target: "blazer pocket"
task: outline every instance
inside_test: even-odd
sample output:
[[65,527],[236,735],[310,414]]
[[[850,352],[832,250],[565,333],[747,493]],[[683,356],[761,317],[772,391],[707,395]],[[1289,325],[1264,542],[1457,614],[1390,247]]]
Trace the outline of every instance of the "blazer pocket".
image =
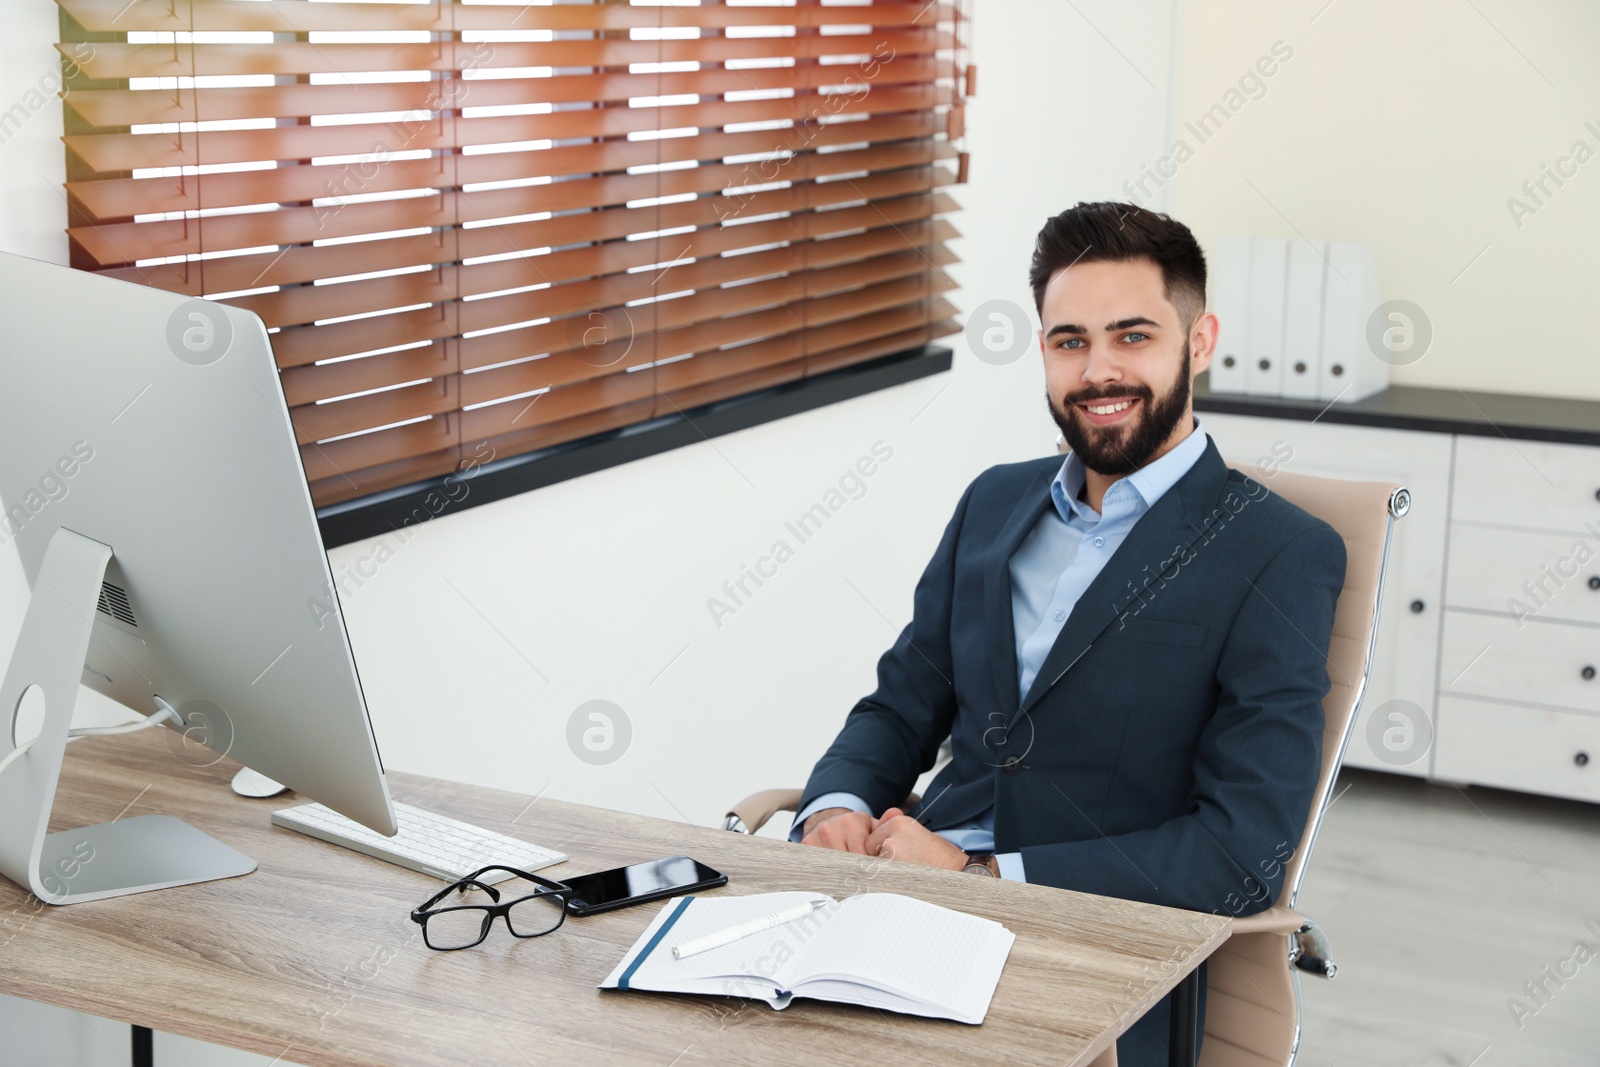
[[1203,647],[1208,631],[1208,626],[1147,617],[1141,614],[1125,616],[1121,623],[1113,622],[1109,632],[1126,639],[1147,643],[1179,647]]

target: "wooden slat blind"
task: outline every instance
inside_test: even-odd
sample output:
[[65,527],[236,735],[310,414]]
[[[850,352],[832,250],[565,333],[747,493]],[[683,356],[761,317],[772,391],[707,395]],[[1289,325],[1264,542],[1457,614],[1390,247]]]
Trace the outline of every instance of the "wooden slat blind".
[[964,13],[957,4],[917,0],[642,0],[376,3],[309,0],[61,0],[64,51],[81,39],[95,44],[65,96],[72,262],[89,270],[249,308],[268,324],[316,503],[326,505],[451,472],[486,439],[503,458],[925,344],[956,329],[946,273],[955,204],[945,190],[963,171]]

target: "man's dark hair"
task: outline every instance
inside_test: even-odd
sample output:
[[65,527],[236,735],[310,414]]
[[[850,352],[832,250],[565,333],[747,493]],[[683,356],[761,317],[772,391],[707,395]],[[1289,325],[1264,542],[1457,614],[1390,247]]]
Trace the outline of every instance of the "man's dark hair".
[[1029,274],[1037,309],[1041,311],[1044,292],[1052,276],[1062,268],[1084,263],[1148,258],[1161,270],[1166,298],[1177,308],[1187,328],[1204,309],[1207,272],[1203,252],[1188,227],[1166,215],[1125,203],[1109,202],[1082,202],[1050,219],[1039,232]]

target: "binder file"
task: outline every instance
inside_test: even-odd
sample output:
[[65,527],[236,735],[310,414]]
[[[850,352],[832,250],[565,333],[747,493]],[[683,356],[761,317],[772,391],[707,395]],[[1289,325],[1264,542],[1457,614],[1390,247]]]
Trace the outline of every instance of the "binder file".
[[1211,263],[1211,309],[1219,321],[1219,334],[1216,350],[1208,372],[1212,392],[1245,393],[1245,371],[1249,330],[1250,268],[1250,238],[1225,236],[1217,241]]
[[1249,303],[1248,356],[1244,391],[1250,395],[1283,396],[1283,368],[1286,283],[1289,244],[1285,239],[1256,237],[1251,240]]
[[1342,242],[1329,243],[1322,314],[1322,356],[1317,398],[1325,401],[1354,402],[1387,388],[1390,366],[1369,348],[1366,323],[1381,301],[1377,279],[1375,257],[1370,245]]
[[1326,243],[1297,240],[1290,245],[1288,255],[1283,352],[1282,397],[1312,399],[1318,396],[1321,373],[1320,360],[1325,273]]

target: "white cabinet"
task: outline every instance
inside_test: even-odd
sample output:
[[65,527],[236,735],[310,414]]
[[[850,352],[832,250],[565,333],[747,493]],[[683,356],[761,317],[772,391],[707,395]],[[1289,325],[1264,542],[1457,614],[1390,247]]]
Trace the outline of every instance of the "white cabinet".
[[1600,448],[1493,437],[1460,437],[1457,447],[1447,567],[1446,606],[1440,669],[1440,700],[1432,768],[1438,778],[1600,801],[1600,770],[1590,757],[1600,757]]
[[1434,714],[1443,584],[1443,547],[1448,523],[1452,438],[1441,434],[1201,412],[1198,417],[1227,461],[1234,464],[1261,464],[1274,459],[1283,470],[1342,479],[1394,481],[1412,490],[1411,513],[1395,524],[1370,679],[1344,758],[1351,765],[1417,775],[1430,773],[1427,747],[1420,748],[1412,762],[1399,764],[1374,754],[1367,741],[1366,718],[1391,701],[1406,700],[1431,724]]
[[[1371,678],[1344,760],[1351,765],[1600,802],[1600,628],[1600,445],[1550,443],[1508,436],[1410,430],[1202,411],[1198,417],[1231,463],[1277,462],[1283,469],[1340,478],[1393,480],[1413,491],[1412,512],[1395,525]],[[1403,767],[1369,747],[1366,724],[1395,699],[1413,703],[1431,727],[1432,745]]]
[[1511,530],[1498,526],[1482,526],[1457,522],[1451,526],[1449,552],[1451,564],[1445,600],[1450,607],[1507,614],[1515,620],[1555,620],[1600,626],[1600,537],[1583,532],[1559,533],[1531,530]]
[[1600,534],[1600,448],[1493,437],[1464,437],[1459,437],[1455,485],[1461,494],[1452,512],[1452,522],[1470,522],[1558,531],[1579,531],[1588,528],[1591,538]]
[[1440,699],[1435,752],[1435,776],[1448,780],[1489,784],[1522,791],[1600,802],[1600,770],[1594,762],[1600,758],[1600,717],[1565,711],[1495,704],[1444,696]]
[[1440,666],[1440,694],[1594,712],[1600,704],[1600,627],[1519,619],[1506,615],[1451,610],[1447,610]]

